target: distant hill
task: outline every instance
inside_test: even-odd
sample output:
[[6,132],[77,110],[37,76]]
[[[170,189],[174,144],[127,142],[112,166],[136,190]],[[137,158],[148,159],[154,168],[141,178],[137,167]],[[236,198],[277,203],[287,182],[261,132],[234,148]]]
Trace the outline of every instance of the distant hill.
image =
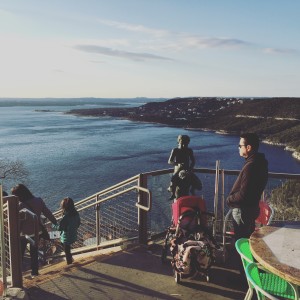
[[294,151],[293,156],[300,158],[300,98],[233,98],[211,97],[193,97],[189,98],[176,98],[161,102],[150,102],[138,107],[128,108],[102,108],[73,110],[67,113],[89,116],[109,116],[125,118],[137,121],[155,122],[175,126],[194,129],[211,130],[227,133],[239,134],[247,131],[256,132],[267,142],[274,144],[283,145],[287,146],[288,150]]

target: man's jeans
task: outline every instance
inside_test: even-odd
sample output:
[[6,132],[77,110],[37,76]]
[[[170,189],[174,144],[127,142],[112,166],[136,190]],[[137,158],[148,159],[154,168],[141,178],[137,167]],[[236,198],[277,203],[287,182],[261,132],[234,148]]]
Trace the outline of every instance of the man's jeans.
[[254,231],[255,229],[255,221],[259,214],[259,208],[254,208],[250,207],[252,208],[233,208],[232,212],[234,229],[235,235],[235,240],[237,240],[241,238],[249,238]]
[[34,245],[29,242],[23,235],[20,239],[21,247],[22,258],[24,258],[25,251],[28,243],[30,244],[29,248],[30,252],[31,266],[31,275],[38,275],[39,262],[38,261],[38,247],[36,244]]

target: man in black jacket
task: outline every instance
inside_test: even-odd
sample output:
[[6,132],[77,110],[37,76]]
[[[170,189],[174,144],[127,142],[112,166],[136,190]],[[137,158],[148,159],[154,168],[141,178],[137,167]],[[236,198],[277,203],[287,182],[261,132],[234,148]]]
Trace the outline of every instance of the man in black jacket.
[[268,162],[265,158],[264,154],[258,152],[259,144],[259,137],[254,133],[245,133],[240,136],[239,150],[240,156],[244,157],[246,161],[238,177],[235,182],[231,191],[227,199],[227,205],[233,209],[232,214],[236,241],[240,238],[249,238],[255,229],[255,220],[259,214],[259,203],[260,199],[268,180]]

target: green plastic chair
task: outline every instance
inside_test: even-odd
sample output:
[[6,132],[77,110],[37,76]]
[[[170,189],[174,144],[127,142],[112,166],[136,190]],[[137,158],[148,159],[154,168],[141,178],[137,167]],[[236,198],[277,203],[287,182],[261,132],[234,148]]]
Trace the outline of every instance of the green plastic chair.
[[248,239],[244,238],[237,240],[235,245],[238,252],[240,254],[248,282],[249,288],[246,295],[244,299],[248,300],[252,299],[253,293],[253,286],[255,289],[257,294],[258,300],[265,299],[265,296],[273,300],[279,300],[275,296],[287,299],[293,299],[298,300],[299,298],[297,287],[295,287],[280,277],[265,270],[260,269],[256,263],[254,263],[254,259],[251,252]]
[[278,276],[260,269],[256,263],[250,263],[246,268],[246,272],[247,278],[254,287],[255,288],[258,300],[261,300],[266,298],[273,300],[280,300],[276,296],[286,299],[294,299],[299,300],[298,294],[297,287],[296,288],[291,284],[282,278]]
[[[248,265],[254,262],[254,259],[251,252],[249,244],[249,240],[246,238],[242,238],[238,240],[237,240],[235,244],[236,249],[239,254],[241,257],[242,263],[245,271]],[[249,287],[245,297],[244,300],[251,300],[253,295],[253,286],[252,286],[247,277],[248,285]]]

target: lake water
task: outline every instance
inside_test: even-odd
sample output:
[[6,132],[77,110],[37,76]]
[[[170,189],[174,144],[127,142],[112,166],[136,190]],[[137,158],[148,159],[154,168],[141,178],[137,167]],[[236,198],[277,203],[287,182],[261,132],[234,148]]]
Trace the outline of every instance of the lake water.
[[[221,168],[239,170],[245,161],[238,155],[239,136],[221,135],[212,132],[192,131],[156,124],[143,123],[106,117],[102,118],[82,117],[64,114],[65,111],[76,108],[104,107],[108,105],[113,106],[134,106],[153,101],[149,99],[111,99],[57,100],[29,101],[29,99],[18,101],[14,100],[6,101],[2,99],[0,103],[0,159],[22,160],[30,173],[28,185],[35,195],[42,196],[53,209],[58,207],[58,201],[66,196],[79,200],[137,174],[154,170],[170,168],[167,162],[171,149],[177,146],[177,135],[182,134],[188,134],[191,138],[190,146],[194,151],[196,159],[196,167],[214,168],[216,160],[221,160]],[[282,148],[261,144],[260,151],[265,153],[269,163],[270,172],[300,173],[300,163]],[[8,192],[13,184],[4,181],[4,187]],[[35,110],[50,110],[45,112]]]

